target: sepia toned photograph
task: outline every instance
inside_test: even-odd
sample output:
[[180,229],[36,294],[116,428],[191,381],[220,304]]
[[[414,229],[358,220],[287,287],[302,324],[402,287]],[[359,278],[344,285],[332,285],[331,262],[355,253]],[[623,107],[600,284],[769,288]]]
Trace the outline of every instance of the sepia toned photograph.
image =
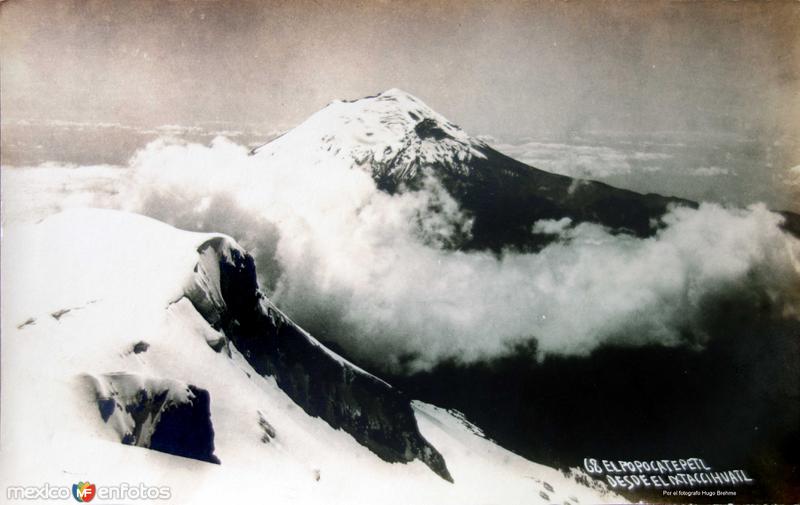
[[800,499],[800,2],[793,0],[428,0],[1,0],[0,10],[0,503],[431,505],[797,503]]

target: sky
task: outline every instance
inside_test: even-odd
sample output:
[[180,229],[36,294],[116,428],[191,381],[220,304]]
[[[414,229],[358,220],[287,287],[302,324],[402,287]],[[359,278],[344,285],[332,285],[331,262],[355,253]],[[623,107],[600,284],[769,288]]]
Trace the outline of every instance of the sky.
[[[497,1],[268,1],[190,0],[118,2],[99,0],[3,0],[0,6],[0,103],[3,121],[50,120],[156,126],[221,122],[227,125],[249,125],[270,133],[291,128],[333,100],[360,98],[395,86],[412,93],[473,135],[486,135],[514,144],[510,154],[532,151],[518,143],[548,139],[580,139],[597,133],[615,138],[681,136],[710,150],[684,159],[673,157],[674,170],[648,163],[638,170],[612,174],[607,182],[637,190],[745,204],[764,200],[772,207],[800,210],[796,197],[800,175],[800,1]],[[573,166],[561,156],[553,166],[568,164],[568,174],[603,178],[604,173]],[[687,171],[715,176],[698,185],[698,177],[679,177]],[[540,152],[528,157],[541,162]],[[123,157],[132,155],[127,144]]]
[[797,92],[800,63],[800,2],[773,2],[502,2],[274,1],[157,1],[117,2],[74,0],[7,0],[2,3],[2,105],[6,117],[52,117],[75,120],[117,120],[157,124],[208,121],[254,122],[290,127],[334,99],[360,97],[396,86],[411,92],[468,130],[498,135],[595,130],[650,132],[669,130],[700,130],[768,133],[772,136],[796,134],[800,103]]

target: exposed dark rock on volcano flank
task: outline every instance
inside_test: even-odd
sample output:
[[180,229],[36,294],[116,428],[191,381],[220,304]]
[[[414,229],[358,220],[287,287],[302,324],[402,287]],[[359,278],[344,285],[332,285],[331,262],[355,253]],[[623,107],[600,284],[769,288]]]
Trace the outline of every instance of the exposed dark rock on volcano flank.
[[[160,420],[150,440],[150,448],[156,450],[213,463],[220,463],[219,459],[213,455],[214,448],[213,441],[214,433],[210,418],[210,396],[207,391],[190,385],[189,390],[194,396],[192,403],[182,403],[166,409],[162,412]],[[198,445],[197,441],[209,441]]]
[[195,386],[172,380],[147,377],[125,373],[113,373],[98,377],[86,376],[93,389],[100,414],[104,422],[110,425],[118,434],[123,444],[144,447],[166,453],[218,464],[220,460],[214,455],[214,430],[211,420],[209,392]]
[[[389,462],[410,462],[418,458],[444,479],[453,482],[442,455],[420,433],[409,398],[380,379],[354,366],[324,347],[275,308],[259,290],[253,258],[235,248],[226,249],[225,239],[219,238],[207,242],[198,249],[203,265],[200,272],[218,268],[221,299],[211,304],[210,298],[200,299],[201,290],[187,290],[187,297],[212,326],[221,330],[259,374],[274,377],[279,387],[310,415],[322,418],[334,428],[344,430],[382,459]],[[207,254],[211,249],[217,254]],[[216,260],[218,265],[208,264]]]
[[[537,220],[570,218],[573,223],[588,222],[602,225],[617,233],[628,233],[642,238],[652,236],[660,227],[659,219],[673,206],[697,207],[698,203],[688,200],[651,193],[645,194],[618,188],[600,182],[573,178],[540,170],[513,159],[486,146],[481,151],[487,158],[474,157],[470,162],[473,168],[467,177],[434,167],[444,185],[465,210],[475,217],[472,240],[466,244],[467,248],[500,250],[511,247],[523,250],[538,250],[553,238],[531,233],[531,228]],[[800,238],[800,215],[782,211],[785,220],[783,228]]]
[[443,172],[441,179],[446,188],[475,219],[472,231],[472,240],[466,245],[470,248],[499,250],[510,247],[522,250],[537,250],[554,238],[531,233],[532,225],[538,220],[570,218],[573,223],[590,222],[604,225],[615,232],[628,233],[641,237],[650,236],[656,232],[658,219],[666,213],[669,205],[697,206],[693,202],[654,194],[645,195],[612,187],[598,182],[576,179],[535,169],[487,147],[482,150],[486,158],[475,157],[471,161],[474,168],[468,177],[458,177]]

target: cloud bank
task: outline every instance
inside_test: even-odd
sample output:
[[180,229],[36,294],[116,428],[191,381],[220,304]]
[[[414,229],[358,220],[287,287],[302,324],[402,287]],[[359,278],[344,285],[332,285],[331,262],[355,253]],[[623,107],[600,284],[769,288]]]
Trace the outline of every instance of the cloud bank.
[[209,146],[161,140],[150,144],[131,160],[132,179],[123,196],[124,206],[187,229],[223,231],[235,237],[256,256],[262,281],[276,303],[315,335],[337,343],[360,358],[382,366],[424,369],[446,358],[470,362],[509,353],[517,345],[536,339],[539,354],[586,355],[602,344],[643,345],[701,345],[706,337],[702,325],[704,306],[731,293],[765,297],[787,317],[798,317],[800,302],[800,243],[779,230],[781,218],[760,205],[736,211],[705,203],[698,209],[675,208],[664,219],[665,226],[649,240],[611,234],[597,224],[573,224],[566,220],[536,223],[530,233],[549,233],[558,239],[536,254],[464,252],[444,247],[456,236],[469,232],[470,220],[437,182],[430,177],[421,190],[391,196],[379,191],[367,172],[320,165],[273,164],[247,154],[247,149],[219,137]]

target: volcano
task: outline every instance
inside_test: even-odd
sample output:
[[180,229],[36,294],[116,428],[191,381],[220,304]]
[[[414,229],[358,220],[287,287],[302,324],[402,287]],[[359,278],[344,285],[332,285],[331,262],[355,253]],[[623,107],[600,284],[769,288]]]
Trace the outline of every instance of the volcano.
[[510,248],[523,251],[538,250],[552,238],[531,232],[534,223],[540,220],[569,218],[573,223],[590,222],[605,226],[617,233],[628,233],[641,237],[651,236],[658,229],[658,220],[671,205],[695,206],[694,202],[652,194],[644,195],[588,180],[576,179],[530,167],[497,151],[484,142],[471,136],[417,98],[399,89],[391,89],[378,95],[357,100],[333,102],[284,135],[253,150],[252,155],[274,160],[289,157],[299,166],[335,164],[365,171],[371,174],[380,189],[392,193],[419,188],[426,173],[435,176],[473,219],[472,236],[454,246],[470,250],[489,249],[495,251]]
[[[553,239],[545,234],[531,234],[531,228],[536,221],[569,218],[573,224],[587,222],[602,225],[616,233],[625,233],[640,237],[652,236],[660,227],[659,220],[671,206],[697,207],[697,202],[652,193],[644,194],[611,186],[600,182],[570,177],[545,171],[525,164],[499,152],[483,141],[470,135],[416,97],[394,87],[377,95],[354,100],[334,101],[299,125],[273,140],[252,150],[251,154],[268,160],[290,162],[298,166],[329,165],[348,167],[369,172],[381,190],[391,193],[418,189],[427,174],[433,175],[474,219],[471,236],[454,246],[470,250],[490,249],[496,252],[509,248],[522,251],[537,251]],[[800,237],[800,215],[783,211],[785,229]]]

